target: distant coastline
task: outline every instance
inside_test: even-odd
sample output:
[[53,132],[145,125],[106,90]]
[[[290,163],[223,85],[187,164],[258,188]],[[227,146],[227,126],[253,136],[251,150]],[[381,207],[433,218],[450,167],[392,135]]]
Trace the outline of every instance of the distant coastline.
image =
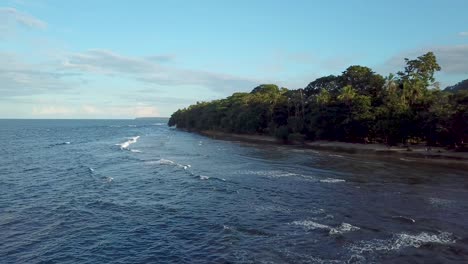
[[169,119],[169,117],[136,117],[135,120],[150,120],[165,119]]

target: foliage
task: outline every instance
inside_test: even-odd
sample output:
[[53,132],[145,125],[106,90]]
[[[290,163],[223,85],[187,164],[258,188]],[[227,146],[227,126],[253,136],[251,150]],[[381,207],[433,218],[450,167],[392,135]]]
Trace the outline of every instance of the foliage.
[[267,134],[283,140],[291,140],[295,141],[324,139],[351,142],[379,142],[391,145],[412,142],[424,142],[428,145],[436,145],[454,147],[464,146],[468,139],[468,91],[461,87],[465,85],[466,80],[449,89],[440,91],[433,75],[440,69],[435,56],[431,51],[413,60],[405,59],[406,68],[395,75],[391,74],[384,78],[367,67],[356,65],[350,66],[339,76],[332,75],[319,78],[307,85],[304,89],[289,90],[270,83],[256,86],[250,93],[236,93],[224,99],[198,103],[177,111],[170,118],[168,125],[189,130],[213,130],[236,133]]

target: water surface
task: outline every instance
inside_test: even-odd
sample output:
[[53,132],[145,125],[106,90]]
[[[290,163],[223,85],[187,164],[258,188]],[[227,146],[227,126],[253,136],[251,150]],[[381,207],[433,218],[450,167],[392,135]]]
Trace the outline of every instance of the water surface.
[[409,161],[369,159],[344,154],[216,140],[168,128],[165,119],[157,120],[0,120],[0,136],[2,144],[0,163],[0,263],[295,263],[463,263],[468,261],[468,174],[461,169],[424,165]]

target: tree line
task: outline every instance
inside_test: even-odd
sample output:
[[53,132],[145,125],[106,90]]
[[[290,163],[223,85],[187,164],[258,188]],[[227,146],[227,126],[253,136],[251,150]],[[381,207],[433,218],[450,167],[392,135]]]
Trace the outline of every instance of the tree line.
[[405,59],[406,65],[402,71],[383,77],[367,67],[355,65],[348,67],[340,76],[331,75],[318,78],[302,89],[291,90],[272,84],[264,84],[254,88],[250,93],[235,93],[224,99],[198,103],[177,111],[170,118],[168,125],[190,130],[212,130],[233,133],[262,134],[275,136],[283,140],[328,140],[361,143],[373,142],[391,145],[415,143],[424,143],[430,146],[445,146],[460,149],[468,142],[468,89],[466,89],[466,80],[445,90],[440,90],[433,74],[442,69],[431,51],[415,59]]

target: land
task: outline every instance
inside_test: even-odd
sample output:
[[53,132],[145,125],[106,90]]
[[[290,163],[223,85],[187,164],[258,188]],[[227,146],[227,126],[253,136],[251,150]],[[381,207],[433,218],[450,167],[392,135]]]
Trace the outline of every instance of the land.
[[303,147],[371,156],[395,157],[404,161],[415,159],[431,162],[467,163],[468,153],[468,80],[441,91],[433,75],[442,69],[437,61],[434,53],[429,52],[412,60],[406,58],[404,70],[384,77],[365,66],[351,65],[340,75],[323,76],[311,82],[304,88],[292,90],[273,84],[261,84],[249,92],[237,92],[226,98],[205,102],[201,102],[176,111],[168,121],[168,125],[191,131],[201,131],[206,135],[219,138],[229,138],[260,143],[277,143],[285,142]]

